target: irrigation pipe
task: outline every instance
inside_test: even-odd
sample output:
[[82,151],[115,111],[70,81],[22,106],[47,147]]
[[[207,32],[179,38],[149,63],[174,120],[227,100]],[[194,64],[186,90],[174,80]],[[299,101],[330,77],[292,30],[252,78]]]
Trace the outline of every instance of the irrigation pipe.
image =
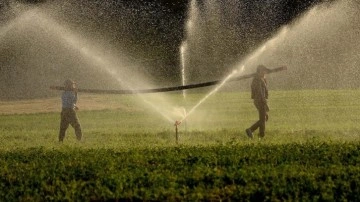
[[[205,87],[219,84],[223,81],[221,80],[215,80],[217,81],[203,82],[205,83],[192,84],[180,86],[169,87],[150,89],[128,90],[115,90],[93,89],[84,89],[80,88],[79,87],[78,92],[88,93],[101,94],[142,94],[149,93],[166,92],[183,90],[190,89]],[[235,77],[231,79],[228,80],[230,81],[237,81],[246,79],[254,77],[257,74],[255,73],[252,74]],[[272,69],[267,74],[282,71],[287,69],[287,67],[283,66],[285,67],[280,67]],[[50,86],[50,89],[55,90],[64,90],[64,86]]]

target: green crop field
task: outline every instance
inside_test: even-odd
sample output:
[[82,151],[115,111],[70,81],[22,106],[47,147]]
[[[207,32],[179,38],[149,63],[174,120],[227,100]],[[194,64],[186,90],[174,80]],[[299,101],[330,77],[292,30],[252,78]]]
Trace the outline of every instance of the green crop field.
[[305,201],[360,201],[360,195],[360,104],[360,90],[302,90],[300,91],[271,91],[269,100],[270,110],[265,139],[247,139],[244,130],[257,120],[257,113],[247,92],[223,92],[214,94],[194,111],[178,128],[179,141],[175,141],[175,121],[182,117],[161,109],[169,103],[178,111],[184,107],[188,112],[206,94],[200,93],[189,93],[185,99],[179,94],[166,94],[166,99],[149,104],[141,100],[149,100],[162,94],[146,95],[139,97],[135,95],[80,95],[78,115],[83,129],[84,137],[81,142],[77,142],[72,127],[68,129],[66,137],[62,144],[57,143],[60,113],[60,98],[9,102],[0,102],[0,201],[102,201],[133,200],[190,201],[204,200],[267,201]]

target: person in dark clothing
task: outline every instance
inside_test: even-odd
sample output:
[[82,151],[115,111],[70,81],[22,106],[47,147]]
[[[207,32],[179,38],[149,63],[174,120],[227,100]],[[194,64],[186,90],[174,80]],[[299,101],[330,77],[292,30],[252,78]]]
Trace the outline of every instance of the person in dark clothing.
[[77,90],[76,83],[69,79],[65,81],[64,86],[64,91],[61,98],[62,98],[62,105],[61,118],[60,127],[59,138],[59,142],[63,142],[67,128],[70,125],[74,128],[77,139],[78,140],[80,141],[82,137],[82,133],[81,126],[78,119],[76,112],[78,109],[77,105],[76,107],[77,99]]
[[253,138],[253,132],[259,128],[259,138],[263,138],[265,135],[265,124],[268,119],[268,114],[269,108],[267,102],[268,96],[268,92],[267,83],[265,78],[265,74],[269,72],[270,70],[263,65],[259,65],[257,68],[257,72],[255,77],[253,79],[251,85],[251,98],[253,99],[254,103],[255,106],[258,111],[259,115],[259,120],[253,124],[250,128],[246,129],[246,133],[249,138]]

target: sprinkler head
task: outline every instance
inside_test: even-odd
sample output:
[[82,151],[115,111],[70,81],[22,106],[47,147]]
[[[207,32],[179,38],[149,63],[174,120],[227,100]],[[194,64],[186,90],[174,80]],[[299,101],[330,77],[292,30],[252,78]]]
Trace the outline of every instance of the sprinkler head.
[[181,123],[181,121],[175,121],[174,127],[175,126],[179,126]]

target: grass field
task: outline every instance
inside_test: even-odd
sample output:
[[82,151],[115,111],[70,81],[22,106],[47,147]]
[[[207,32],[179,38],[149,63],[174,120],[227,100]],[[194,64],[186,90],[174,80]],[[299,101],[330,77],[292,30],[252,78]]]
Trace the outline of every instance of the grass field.
[[[270,108],[270,116],[265,139],[260,141],[256,138],[250,141],[243,131],[257,119],[257,113],[247,92],[220,92],[211,97],[183,122],[179,127],[179,145],[175,141],[174,121],[182,118],[175,113],[170,113],[160,109],[170,103],[180,111],[182,106],[189,110],[205,95],[201,93],[189,93],[185,101],[180,94],[166,94],[166,102],[155,101],[151,107],[141,99],[152,100],[154,95],[146,95],[140,99],[135,95],[81,95],[78,105],[81,109],[78,114],[85,135],[81,142],[77,142],[72,128],[68,129],[64,144],[57,143],[60,112],[60,98],[7,102],[0,102],[0,137],[1,141],[0,156],[0,198],[9,201],[76,200],[82,201],[119,199],[132,200],[254,200],[346,200],[355,201],[360,200],[360,178],[359,174],[360,152],[360,116],[360,90],[304,90],[300,91],[271,91],[269,102]],[[161,113],[152,109],[159,106]],[[171,121],[163,116],[169,114]]]

